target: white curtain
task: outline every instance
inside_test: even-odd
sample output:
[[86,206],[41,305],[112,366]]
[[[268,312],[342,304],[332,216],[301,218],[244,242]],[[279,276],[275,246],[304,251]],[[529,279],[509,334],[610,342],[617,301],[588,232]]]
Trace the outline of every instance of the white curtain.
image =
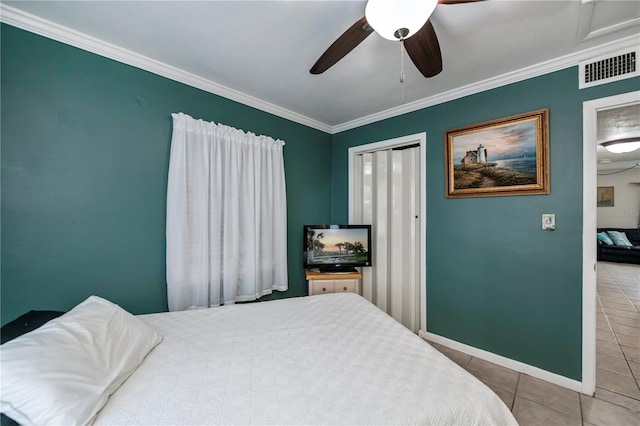
[[288,288],[286,245],[286,202],[283,151],[284,142],[265,136],[258,136],[227,126],[195,119],[182,113],[174,114],[167,193],[167,222],[166,226],[168,306],[171,311],[254,300],[275,290],[284,291]]

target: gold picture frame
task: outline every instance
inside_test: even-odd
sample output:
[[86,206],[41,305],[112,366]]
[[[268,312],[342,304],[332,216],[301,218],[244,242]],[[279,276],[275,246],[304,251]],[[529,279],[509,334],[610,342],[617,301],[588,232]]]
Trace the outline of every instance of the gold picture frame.
[[446,131],[445,140],[446,198],[452,198],[550,194],[549,171],[549,140],[548,109],[533,111]]
[[597,187],[597,207],[614,207],[614,186],[607,186],[605,187]]

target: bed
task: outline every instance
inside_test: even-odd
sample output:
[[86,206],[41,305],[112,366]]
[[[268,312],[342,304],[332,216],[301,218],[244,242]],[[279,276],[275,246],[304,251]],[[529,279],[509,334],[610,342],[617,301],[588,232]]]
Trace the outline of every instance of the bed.
[[[120,383],[104,385],[106,395],[78,422],[110,425],[217,424],[436,424],[517,425],[516,421],[499,397],[482,383],[362,297],[351,293],[337,293],[199,310],[131,316],[155,335],[151,338],[142,338],[134,332],[130,343],[117,342],[115,347],[143,345],[129,349],[135,357]],[[5,383],[7,365],[2,365],[2,412],[7,407]],[[72,311],[40,328],[45,328],[67,317]],[[10,343],[3,345],[3,362],[9,347]],[[15,356],[24,364],[23,353]],[[119,331],[117,338],[129,333]],[[112,348],[100,352],[114,352]]]

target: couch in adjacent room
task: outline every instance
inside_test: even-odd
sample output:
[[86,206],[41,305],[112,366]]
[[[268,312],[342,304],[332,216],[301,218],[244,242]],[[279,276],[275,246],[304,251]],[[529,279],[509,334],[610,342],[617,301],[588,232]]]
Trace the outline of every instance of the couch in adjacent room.
[[[636,264],[640,264],[640,228],[598,228],[598,242],[597,257],[598,261],[604,261]],[[620,232],[627,239],[621,238]],[[630,247],[626,242],[631,243]]]

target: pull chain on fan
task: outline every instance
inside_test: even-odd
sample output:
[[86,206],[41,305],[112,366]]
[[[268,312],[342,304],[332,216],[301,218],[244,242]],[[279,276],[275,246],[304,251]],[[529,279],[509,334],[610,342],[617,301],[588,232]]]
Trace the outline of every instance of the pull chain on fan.
[[404,70],[404,41],[409,31],[407,28],[400,28],[394,32],[394,36],[399,39],[400,43],[400,72],[401,94],[401,101],[403,105],[404,103],[405,96],[404,91],[404,83],[405,79]]
[[403,105],[404,103],[405,96],[404,93],[404,83],[405,79],[404,72],[404,39],[403,39],[401,40],[400,41],[400,55],[401,69],[400,73],[401,93],[401,101]]

